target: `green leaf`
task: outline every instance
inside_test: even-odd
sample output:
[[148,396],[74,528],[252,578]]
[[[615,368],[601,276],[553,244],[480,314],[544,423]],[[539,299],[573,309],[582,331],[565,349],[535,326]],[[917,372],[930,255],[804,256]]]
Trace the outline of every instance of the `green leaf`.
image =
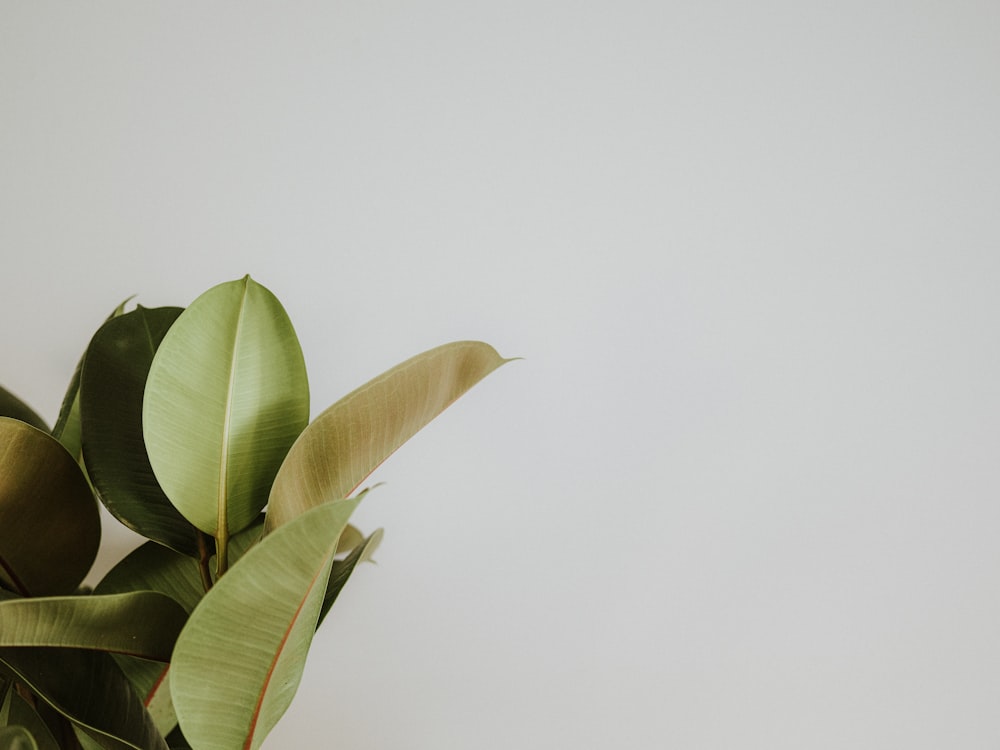
[[[58,744],[53,737],[51,732],[38,712],[22,697],[13,688],[12,681],[9,685],[9,691],[5,704],[8,712],[6,717],[1,717],[0,726],[19,726],[28,730],[37,744],[39,750],[60,750]],[[0,748],[4,747],[0,742]]]
[[21,726],[7,726],[0,729],[0,750],[39,750],[39,747],[30,731]]
[[91,649],[122,654],[168,663],[176,639],[187,619],[187,612],[170,597],[154,591],[134,591],[123,594],[55,597],[5,598],[0,601],[0,647],[24,647],[47,646]]
[[255,750],[289,705],[296,690],[323,602],[339,537],[360,497],[323,504],[264,538],[224,575],[196,608],[177,642],[171,669],[171,691],[182,731],[198,750]]
[[353,548],[348,556],[342,560],[337,560],[333,563],[319,618],[317,625],[321,624],[332,607],[347,581],[359,563],[371,560],[371,556],[380,544],[383,536],[382,530],[378,529],[367,539]]
[[251,523],[265,504],[272,479],[292,443],[308,421],[308,386],[303,356],[293,328],[283,307],[269,290],[247,277],[214,287],[199,297],[183,312],[164,337],[150,366],[143,408],[143,430],[154,474],[173,504],[197,528],[216,537],[222,571],[226,568],[228,537]]
[[480,380],[507,361],[490,346],[481,342],[463,341],[444,345],[411,358],[357,389],[327,409],[304,430],[289,452],[276,477],[270,495],[265,528],[267,534],[307,510],[329,500],[346,497],[376,468],[399,447]]
[[[197,561],[153,542],[148,542],[135,549],[108,572],[95,589],[95,594],[121,593],[140,590],[159,591],[174,600],[188,613],[194,609],[205,593]],[[166,734],[176,727],[177,721],[170,695],[168,668],[161,664],[131,657],[115,656],[115,660],[129,679],[148,710],[161,733]],[[263,518],[259,516],[256,522],[230,540],[230,557],[236,562],[261,536]]]
[[72,593],[84,578],[96,557],[101,532],[98,508],[82,470],[60,443],[50,435],[21,421],[0,416],[0,586],[24,595],[40,596]]
[[85,354],[80,386],[80,406],[84,457],[90,479],[105,506],[123,524],[144,536],[193,557],[199,554],[198,531],[171,503],[157,482],[150,464],[142,434],[142,402],[147,375],[157,347],[167,331],[180,314],[182,308],[170,307],[149,309],[139,306],[136,310],[109,320],[95,334]]
[[52,430],[52,434],[66,449],[77,462],[81,459],[81,425],[79,403],[79,387],[82,361],[82,357],[74,372],[60,408],[56,423]]
[[109,655],[98,651],[63,648],[18,648],[0,648],[0,668],[27,685],[36,696],[86,731],[104,750],[168,750],[167,746],[126,679]]
[[49,428],[41,417],[25,403],[4,388],[0,386],[0,416],[8,417],[20,420],[29,424],[41,430],[48,432]]
[[[75,369],[63,400],[52,434],[65,446],[67,450],[76,461],[80,461],[82,456],[81,426],[79,390],[84,357],[81,357]],[[119,304],[106,320],[109,320],[122,314],[126,305],[131,297]]]

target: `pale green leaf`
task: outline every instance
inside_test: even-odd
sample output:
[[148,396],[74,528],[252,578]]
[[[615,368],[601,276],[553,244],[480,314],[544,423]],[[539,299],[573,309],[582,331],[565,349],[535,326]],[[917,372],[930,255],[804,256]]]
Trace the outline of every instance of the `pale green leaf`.
[[228,537],[251,523],[265,504],[272,480],[289,448],[309,419],[308,390],[304,359],[293,328],[283,307],[269,290],[247,277],[214,287],[199,297],[180,315],[161,342],[149,370],[143,408],[143,431],[154,474],[172,503],[194,525],[217,539],[223,559]]
[[265,526],[267,534],[307,510],[326,501],[348,496],[376,468],[398,448],[480,380],[507,361],[484,342],[462,341],[440,346],[409,359],[352,392],[326,410],[303,431],[283,462],[272,487]]
[[360,498],[351,498],[321,505],[270,534],[250,550],[217,583],[196,608],[177,642],[171,669],[171,690],[180,726],[193,747],[203,750],[256,750],[290,703],[299,683],[307,652],[317,623],[340,536]]
[[168,662],[176,639],[187,618],[185,610],[168,596],[155,591],[135,591],[123,594],[54,597],[6,598],[0,601],[0,647],[58,647],[91,649]]
[[0,586],[24,595],[42,596],[72,593],[82,581],[95,559],[100,540],[100,519],[97,504],[81,468],[59,442],[50,435],[18,420],[0,417]]

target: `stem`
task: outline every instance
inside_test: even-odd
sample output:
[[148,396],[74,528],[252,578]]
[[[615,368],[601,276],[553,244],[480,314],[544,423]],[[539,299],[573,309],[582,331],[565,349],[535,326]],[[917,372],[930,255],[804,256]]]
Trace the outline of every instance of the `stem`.
[[220,528],[216,537],[216,579],[220,578],[228,568],[228,546],[229,536],[228,531],[224,528]]
[[208,537],[199,531],[197,535],[199,554],[198,563],[202,583],[206,593],[210,590],[213,584],[209,563],[211,555],[207,541]]

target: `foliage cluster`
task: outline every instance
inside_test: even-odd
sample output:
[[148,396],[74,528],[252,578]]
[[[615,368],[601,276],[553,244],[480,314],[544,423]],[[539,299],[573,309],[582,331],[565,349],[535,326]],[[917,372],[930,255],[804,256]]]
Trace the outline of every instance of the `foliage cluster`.
[[[53,429],[19,399],[0,387],[0,749],[82,750],[245,750],[258,748],[289,705],[298,686],[313,635],[358,564],[370,558],[381,537],[381,529],[367,536],[348,522],[366,491],[357,489],[381,462],[469,388],[506,361],[483,342],[454,342],[415,356],[348,394],[311,421],[305,360],[286,310],[268,289],[248,277],[212,287],[186,307],[117,309],[96,332],[79,363]],[[149,540],[122,559],[92,591],[81,586],[98,553],[101,531],[98,499],[114,517]]]

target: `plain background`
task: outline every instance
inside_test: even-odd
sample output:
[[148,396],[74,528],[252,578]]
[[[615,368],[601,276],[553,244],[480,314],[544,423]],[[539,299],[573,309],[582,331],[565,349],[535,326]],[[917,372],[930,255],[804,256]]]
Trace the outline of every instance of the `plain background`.
[[[315,413],[392,364],[445,341],[476,337],[523,359],[490,376],[384,465],[357,522],[387,529],[377,564],[360,569],[317,638],[297,699],[265,746],[402,750],[499,750],[503,748],[996,748],[1000,742],[1000,287],[1000,5],[987,0],[787,2],[344,1],[280,3],[0,2],[0,380],[52,421],[81,349],[108,311],[131,293],[144,305],[186,304],[212,285],[249,274],[278,294],[296,325],[309,367]],[[112,564],[135,540],[109,527],[100,567]]]

